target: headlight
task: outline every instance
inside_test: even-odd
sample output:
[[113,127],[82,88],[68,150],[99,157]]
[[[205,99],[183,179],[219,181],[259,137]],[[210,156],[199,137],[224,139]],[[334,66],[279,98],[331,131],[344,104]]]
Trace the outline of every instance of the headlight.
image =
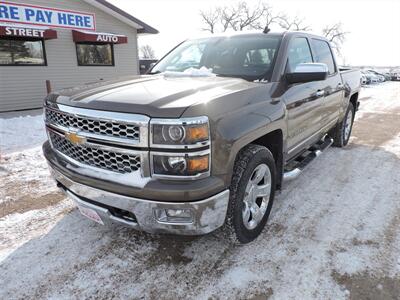
[[[175,179],[187,179],[202,178],[210,175],[210,131],[208,117],[201,117],[174,119],[151,119],[150,124],[151,131],[150,140],[151,152],[150,150],[152,175],[160,178]],[[159,147],[159,151],[154,151]]]
[[155,119],[151,119],[151,130],[152,134],[151,139],[151,145],[166,148],[169,146],[173,146],[173,148],[184,148],[199,147],[208,145],[210,140],[208,118],[206,117],[198,117],[196,118],[185,118],[173,120]]
[[183,176],[188,177],[199,176],[202,174],[207,174],[209,171],[209,153],[203,154],[204,153],[182,154],[176,154],[170,153],[166,154],[158,153],[152,155],[153,173],[157,175],[166,176],[175,176],[173,177]]

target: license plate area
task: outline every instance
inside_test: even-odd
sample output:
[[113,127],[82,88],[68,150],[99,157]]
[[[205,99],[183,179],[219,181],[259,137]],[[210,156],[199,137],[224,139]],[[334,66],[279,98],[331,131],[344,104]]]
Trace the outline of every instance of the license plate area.
[[102,225],[104,225],[104,224],[101,218],[98,213],[94,210],[89,208],[78,205],[78,208],[81,214],[91,220]]

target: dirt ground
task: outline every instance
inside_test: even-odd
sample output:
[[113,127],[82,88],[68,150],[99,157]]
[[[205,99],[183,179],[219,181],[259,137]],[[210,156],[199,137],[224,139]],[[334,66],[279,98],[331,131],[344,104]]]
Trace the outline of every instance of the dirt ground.
[[257,240],[245,246],[232,246],[224,240],[219,231],[202,237],[184,237],[164,235],[150,235],[119,226],[105,227],[92,222],[81,216],[72,203],[61,194],[50,177],[40,149],[40,134],[35,146],[11,149],[2,155],[0,169],[0,299],[104,299],[117,298],[142,299],[400,299],[400,82],[389,82],[362,89],[360,110],[357,114],[351,142],[346,149],[328,148],[300,177],[286,185],[276,198],[271,216],[266,228]]

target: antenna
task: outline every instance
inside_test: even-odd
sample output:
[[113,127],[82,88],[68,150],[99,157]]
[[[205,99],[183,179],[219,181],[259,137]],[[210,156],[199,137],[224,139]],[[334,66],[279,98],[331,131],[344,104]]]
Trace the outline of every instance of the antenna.
[[269,29],[268,25],[264,28],[263,33],[266,34],[270,32],[270,27]]

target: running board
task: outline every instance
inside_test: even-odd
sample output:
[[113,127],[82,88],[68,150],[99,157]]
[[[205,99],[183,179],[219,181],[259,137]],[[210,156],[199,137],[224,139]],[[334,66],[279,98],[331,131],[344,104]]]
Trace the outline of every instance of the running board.
[[333,142],[331,138],[326,136],[326,137],[318,142],[312,146],[304,153],[295,159],[291,165],[295,165],[289,169],[285,169],[283,177],[283,181],[290,181],[298,177],[309,164],[316,158],[322,154],[322,152],[331,146]]

